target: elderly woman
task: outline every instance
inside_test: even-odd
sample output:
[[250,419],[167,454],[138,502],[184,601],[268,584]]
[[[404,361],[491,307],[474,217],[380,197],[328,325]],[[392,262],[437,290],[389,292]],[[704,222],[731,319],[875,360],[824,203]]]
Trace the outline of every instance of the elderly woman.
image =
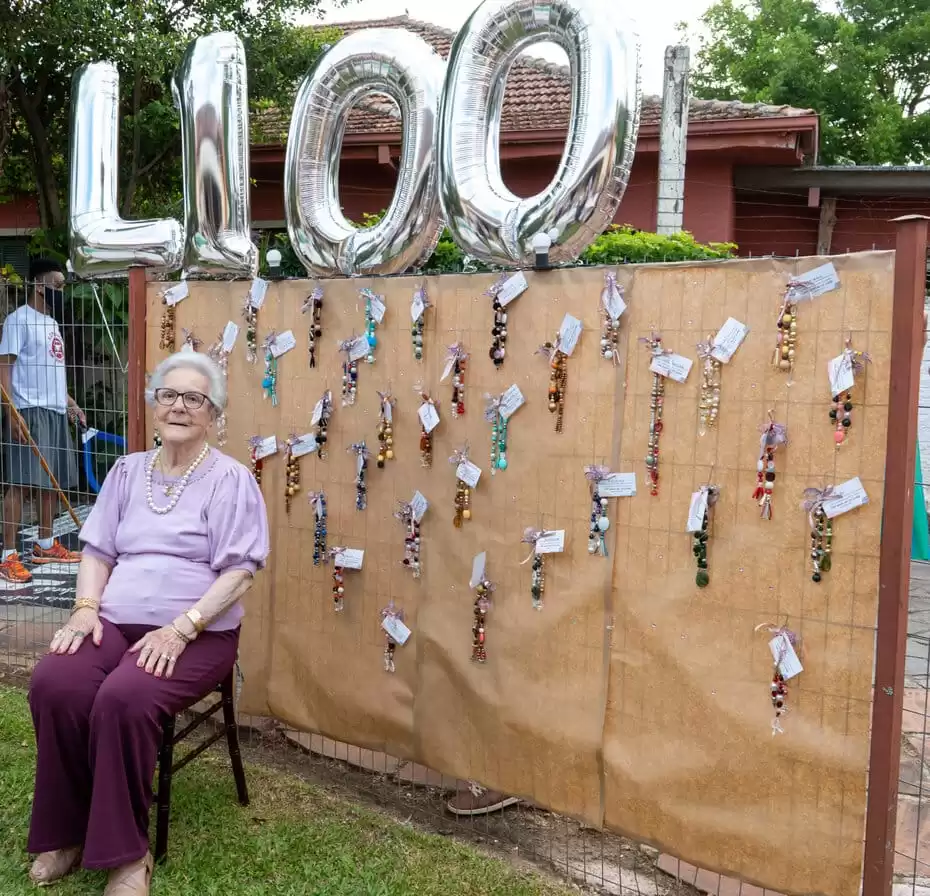
[[234,668],[243,610],[240,601],[270,552],[266,507],[250,470],[209,446],[207,436],[226,403],[225,377],[206,355],[182,351],[164,360],[154,371],[147,394],[163,444],[157,450],[121,457],[109,474],[79,536],[84,544],[73,613],[35,669],[28,695],[39,749],[28,850],[37,855],[29,875],[36,884],[48,885],[79,867],[110,870],[105,896],[148,894],[153,864],[147,839],[153,777],[163,721],[201,699]]

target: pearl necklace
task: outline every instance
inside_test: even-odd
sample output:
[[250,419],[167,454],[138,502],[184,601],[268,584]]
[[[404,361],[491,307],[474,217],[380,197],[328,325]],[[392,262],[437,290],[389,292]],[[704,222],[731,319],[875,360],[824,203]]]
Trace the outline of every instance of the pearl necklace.
[[167,506],[159,506],[155,504],[153,493],[153,473],[162,448],[156,449],[146,469],[146,501],[151,511],[157,514],[162,515],[169,513],[176,506],[187,486],[196,468],[203,462],[209,451],[209,445],[205,442],[201,451],[197,457],[181,477],[175,489]]

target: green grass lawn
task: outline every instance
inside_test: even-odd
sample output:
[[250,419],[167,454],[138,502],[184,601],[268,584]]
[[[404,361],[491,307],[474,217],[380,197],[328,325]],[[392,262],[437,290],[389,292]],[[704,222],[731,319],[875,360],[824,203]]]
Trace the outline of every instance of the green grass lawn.
[[[253,805],[245,809],[238,806],[227,761],[207,755],[195,761],[174,783],[168,864],[155,870],[152,896],[355,896],[492,896],[561,896],[576,891],[514,869],[503,862],[439,836],[422,834],[396,822],[329,795],[294,776],[253,765],[246,767]],[[28,858],[24,852],[34,772],[34,741],[24,691],[0,686],[0,895],[9,896],[38,893],[27,878]],[[52,891],[56,896],[81,896],[103,893],[104,875],[83,871],[59,883]]]

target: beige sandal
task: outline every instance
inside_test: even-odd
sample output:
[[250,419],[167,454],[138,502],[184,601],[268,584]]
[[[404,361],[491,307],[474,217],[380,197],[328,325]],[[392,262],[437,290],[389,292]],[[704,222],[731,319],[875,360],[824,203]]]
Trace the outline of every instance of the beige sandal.
[[153,869],[153,856],[148,852],[143,858],[135,862],[110,871],[107,885],[103,896],[149,896],[151,880]]
[[79,847],[44,852],[38,855],[30,868],[29,877],[32,882],[41,887],[48,886],[57,882],[76,870],[80,865],[82,849]]

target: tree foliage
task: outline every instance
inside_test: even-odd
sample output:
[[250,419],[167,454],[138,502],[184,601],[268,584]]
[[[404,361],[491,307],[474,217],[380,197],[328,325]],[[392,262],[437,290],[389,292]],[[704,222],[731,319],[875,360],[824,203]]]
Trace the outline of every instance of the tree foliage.
[[120,73],[121,108],[120,157],[120,206],[124,217],[181,215],[180,154],[179,124],[171,93],[171,76],[188,43],[199,35],[222,30],[235,31],[244,41],[248,61],[250,101],[258,105],[272,103],[289,109],[297,80],[310,66],[329,36],[325,31],[293,27],[296,15],[319,12],[320,0],[126,0],[6,0],[0,4],[0,201],[16,193],[38,194],[42,227],[50,234],[63,232],[66,221],[68,134],[72,74],[83,62],[114,61]]
[[930,5],[926,0],[840,0],[829,7],[810,0],[718,0],[700,20],[709,36],[701,38],[692,84],[696,96],[808,107],[822,114],[821,162],[837,164],[904,164],[927,161],[930,153]]

